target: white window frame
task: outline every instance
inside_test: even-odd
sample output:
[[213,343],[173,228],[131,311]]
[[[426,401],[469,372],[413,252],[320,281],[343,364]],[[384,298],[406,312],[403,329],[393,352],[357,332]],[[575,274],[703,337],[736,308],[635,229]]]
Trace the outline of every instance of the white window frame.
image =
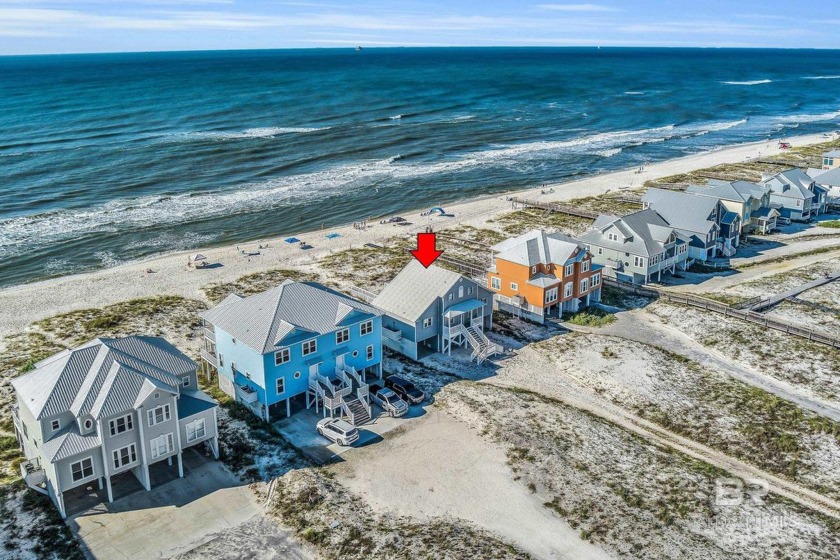
[[581,262],[581,272],[588,272],[589,270],[589,261],[587,260],[585,260]]
[[[120,434],[129,432],[133,430],[133,414],[127,414],[109,421],[109,432],[112,437]],[[119,427],[119,421],[121,420],[125,421],[123,423],[124,429],[120,430]]]
[[645,268],[645,261],[644,257],[636,256],[634,256],[634,266],[638,268]]
[[[113,451],[112,455],[114,468],[119,469],[137,462],[136,444],[132,443]],[[123,456],[123,451],[127,452],[124,458]]]
[[463,297],[464,297],[464,286],[460,285],[458,288],[458,297],[459,299]]
[[472,286],[468,286],[467,291],[467,295],[472,295],[473,293],[473,288]]
[[274,356],[275,360],[275,366],[279,366],[286,363],[290,361],[291,356],[291,352],[290,348],[286,347],[282,348],[275,352]]
[[206,423],[204,418],[201,418],[189,423],[185,426],[185,431],[188,443],[191,443],[200,439],[206,437]]
[[433,317],[428,317],[423,320],[423,328],[431,328],[433,324]]
[[564,285],[564,298],[572,297],[573,293],[573,282],[569,282]]
[[600,285],[600,273],[596,274],[591,277],[592,281],[592,287],[594,287]]
[[350,338],[350,328],[339,329],[335,334],[336,338],[336,344],[342,344],[348,342]]
[[305,356],[313,354],[317,352],[317,339],[311,339],[301,343],[302,351],[302,355]]
[[532,271],[531,269],[532,274],[536,274],[537,272],[537,268],[539,268],[535,265],[533,266],[532,267]]
[[53,432],[57,431],[61,428],[61,424],[60,419],[53,419],[51,422],[51,428]]
[[375,354],[373,345],[368,345],[366,348],[366,360],[369,361],[374,359]]
[[191,377],[188,375],[182,377],[182,386],[185,387],[189,387],[191,384]]
[[618,235],[613,233],[609,233],[608,235],[608,239],[611,241],[618,241]]
[[574,272],[574,266],[573,264],[569,264],[564,266],[564,275],[565,277],[572,276]]
[[373,332],[373,322],[371,319],[360,324],[360,336],[364,336]]
[[285,393],[285,377],[281,376],[276,379],[275,384],[276,395],[281,395]]
[[510,289],[514,291],[518,291],[518,283],[514,282],[510,282]]
[[496,290],[501,290],[501,279],[502,278],[493,276],[492,278],[491,276],[491,289]]
[[[171,411],[169,403],[161,405],[147,411],[148,426],[152,427],[160,423],[167,421],[171,419]],[[158,411],[161,411],[161,419],[159,420],[157,419]]]
[[[75,462],[70,465],[71,475],[72,482],[78,482],[93,477],[95,474],[95,470],[92,458],[90,456]],[[76,466],[79,466],[78,470],[80,475],[78,478],[76,475]],[[89,474],[85,475],[85,470],[87,469],[91,470]]]
[[447,296],[447,301],[449,301],[450,302],[454,300],[454,294],[450,292]]
[[556,286],[546,291],[545,296],[545,303],[550,303],[556,301],[558,298],[558,291],[559,291],[557,286]]
[[587,291],[589,286],[589,278],[585,278],[580,281],[580,293],[583,293]]
[[174,451],[174,436],[172,432],[168,432],[150,440],[151,453],[152,459],[156,459],[160,457],[168,454]]

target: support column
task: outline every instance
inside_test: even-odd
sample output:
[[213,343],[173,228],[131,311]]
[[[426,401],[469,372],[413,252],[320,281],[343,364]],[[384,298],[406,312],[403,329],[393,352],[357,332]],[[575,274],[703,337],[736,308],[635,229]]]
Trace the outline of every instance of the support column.
[[56,499],[56,504],[58,508],[60,514],[62,518],[67,518],[66,511],[64,501],[63,493],[57,493],[55,497]]
[[290,400],[288,397],[286,400],[286,414],[287,418],[290,417],[291,414],[290,409]]
[[105,476],[105,480],[107,491],[108,500],[109,502],[113,502],[113,495],[111,481],[110,476]]
[[104,484],[102,478],[103,477],[99,477],[98,482],[98,486],[99,490],[102,490],[104,486]]
[[177,460],[179,473],[179,477],[183,478],[184,476],[183,463],[182,456],[182,452],[177,453]]
[[146,442],[144,434],[143,409],[141,406],[137,411],[136,422],[139,430],[140,448],[140,452],[142,463],[142,471],[144,476],[143,485],[147,491],[151,491],[151,484],[149,468],[146,452]]

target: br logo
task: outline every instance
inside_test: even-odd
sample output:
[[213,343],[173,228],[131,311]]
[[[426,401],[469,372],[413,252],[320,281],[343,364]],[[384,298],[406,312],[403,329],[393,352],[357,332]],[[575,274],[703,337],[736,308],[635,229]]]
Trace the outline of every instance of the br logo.
[[769,492],[769,485],[766,480],[758,479],[718,478],[715,482],[715,505],[722,506],[737,506],[743,504],[745,500],[750,499],[754,505],[764,505],[764,498]]

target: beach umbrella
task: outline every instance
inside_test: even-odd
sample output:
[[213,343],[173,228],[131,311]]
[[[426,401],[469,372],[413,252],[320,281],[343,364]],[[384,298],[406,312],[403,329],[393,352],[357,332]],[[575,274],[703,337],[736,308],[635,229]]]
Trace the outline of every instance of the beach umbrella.
[[194,262],[203,261],[207,259],[204,255],[200,253],[197,253],[190,256],[190,260]]
[[298,243],[301,241],[297,238],[295,237],[290,237],[285,239],[285,242],[290,243]]
[[338,233],[334,232],[326,235],[325,237],[329,239],[332,239],[337,238],[342,236]]

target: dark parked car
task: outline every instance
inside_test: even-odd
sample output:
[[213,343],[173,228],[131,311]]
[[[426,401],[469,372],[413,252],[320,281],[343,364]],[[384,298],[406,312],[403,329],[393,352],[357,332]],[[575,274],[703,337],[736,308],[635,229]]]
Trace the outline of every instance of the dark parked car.
[[391,375],[385,379],[385,386],[391,389],[401,398],[409,404],[420,404],[425,398],[425,394],[411,382],[401,377],[395,375]]

